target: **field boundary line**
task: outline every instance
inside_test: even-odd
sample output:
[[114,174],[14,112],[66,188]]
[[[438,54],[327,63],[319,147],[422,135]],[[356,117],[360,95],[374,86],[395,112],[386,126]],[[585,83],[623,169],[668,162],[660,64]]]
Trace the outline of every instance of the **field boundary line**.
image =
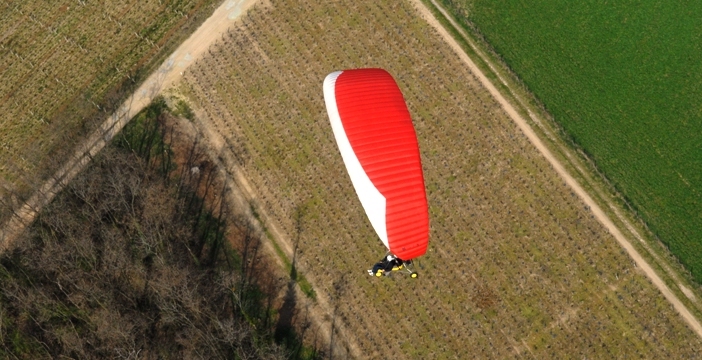
[[[298,273],[304,276],[315,289],[320,290],[319,283],[315,281],[315,276],[305,265],[295,261],[296,253],[296,247],[293,241],[280,226],[261,203],[258,191],[255,184],[249,180],[245,170],[240,166],[232,150],[233,146],[218,132],[205,108],[202,104],[190,104],[195,114],[194,125],[204,138],[211,153],[210,157],[219,164],[226,174],[225,179],[232,191],[231,197],[241,208],[241,212],[253,222],[259,231],[263,233],[262,242],[284,271],[286,261],[294,265]],[[330,347],[330,355],[345,355],[333,353],[339,350],[333,346],[336,335],[340,337],[345,349],[354,358],[363,358],[364,354],[360,350],[355,337],[342,322],[335,320],[336,314],[333,293],[329,288],[321,288],[325,292],[315,291],[317,295],[314,300],[309,299],[301,290],[298,282],[296,289],[298,300],[304,302],[305,307]],[[276,244],[282,254],[275,248]],[[190,97],[191,101],[196,99]]]
[[[626,251],[636,264],[660,291],[698,336],[702,339],[702,326],[698,320],[667,285],[653,268],[634,247],[631,241],[626,237],[597,203],[568,171],[546,146],[529,124],[475,63],[452,35],[448,32],[425,4],[420,0],[412,0],[415,6],[425,20],[432,26],[476,76],[482,84],[498,102],[509,116],[565,182],[590,209],[592,213]],[[444,17],[480,57],[480,52],[460,27],[435,0],[428,0]],[[482,61],[488,65],[505,86],[510,87],[494,69],[489,59],[481,57]],[[535,117],[530,111],[529,116]]]

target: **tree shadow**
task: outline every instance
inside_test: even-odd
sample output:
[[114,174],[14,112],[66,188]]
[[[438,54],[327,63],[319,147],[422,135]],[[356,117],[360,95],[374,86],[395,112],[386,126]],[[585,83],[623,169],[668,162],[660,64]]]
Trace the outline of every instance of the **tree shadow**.
[[336,322],[337,322],[338,310],[342,300],[344,298],[348,285],[348,281],[344,272],[333,282],[333,293],[331,299],[332,304],[331,325],[331,330],[329,346],[329,358],[333,359],[335,354],[342,358],[348,358],[350,355],[342,340],[341,346],[335,345]]
[[[305,318],[299,321],[296,318],[298,314],[298,301],[296,291],[296,287],[298,276],[296,265],[296,260],[298,252],[300,238],[303,231],[303,220],[305,213],[305,205],[300,205],[296,207],[294,214],[295,226],[295,236],[292,260],[286,292],[283,298],[283,303],[278,311],[279,316],[275,327],[274,338],[277,343],[284,343],[290,348],[294,349],[296,358],[302,349],[302,340],[306,332],[310,325],[310,321],[307,317],[307,312],[305,312]],[[300,331],[299,335],[295,330],[295,325]]]

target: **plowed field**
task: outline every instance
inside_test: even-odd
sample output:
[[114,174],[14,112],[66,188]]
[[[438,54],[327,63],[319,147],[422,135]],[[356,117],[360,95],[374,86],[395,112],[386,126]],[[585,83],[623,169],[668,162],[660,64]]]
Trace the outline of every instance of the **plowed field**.
[[[702,343],[663,297],[538,152],[438,34],[420,17],[410,2],[341,0],[335,2],[272,0],[251,10],[237,27],[186,72],[178,90],[189,98],[200,118],[195,122],[217,132],[224,141],[222,157],[233,159],[229,166],[241,168],[259,198],[253,207],[264,210],[295,246],[298,269],[311,281],[319,298],[332,304],[335,323],[345,330],[345,340],[364,357],[435,358],[566,358],[696,357],[702,350]],[[333,139],[322,96],[322,80],[331,71],[362,67],[383,67],[393,74],[404,94],[418,134],[430,207],[431,240],[429,253],[419,260],[421,276],[416,280],[398,276],[379,279],[367,276],[364,271],[385,253],[357,199]]]

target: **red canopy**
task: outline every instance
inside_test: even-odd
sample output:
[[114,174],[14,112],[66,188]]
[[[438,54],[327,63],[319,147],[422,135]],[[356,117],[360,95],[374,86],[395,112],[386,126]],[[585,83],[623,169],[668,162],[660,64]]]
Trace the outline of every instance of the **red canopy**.
[[372,225],[383,242],[393,254],[405,261],[425,254],[428,243],[429,229],[428,208],[417,138],[408,110],[401,92],[391,75],[383,69],[357,69],[335,72],[327,76],[324,83],[324,96],[333,131],[343,159],[355,189]]

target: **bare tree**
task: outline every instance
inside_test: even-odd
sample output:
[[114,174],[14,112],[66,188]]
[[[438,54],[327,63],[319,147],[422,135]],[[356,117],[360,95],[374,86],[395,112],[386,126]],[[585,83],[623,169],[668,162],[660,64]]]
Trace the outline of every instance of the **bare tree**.
[[[174,174],[186,175],[177,182],[169,182],[170,165],[164,167],[163,163],[172,161],[163,138],[177,139],[171,130],[162,128],[165,123],[152,120],[158,125],[148,124],[140,128],[147,134],[127,131],[118,145],[109,147],[38,215],[37,219],[12,250],[0,256],[0,353],[23,357],[133,358],[156,357],[165,353],[177,357],[286,359],[294,352],[274,342],[270,318],[276,286],[261,287],[260,275],[268,273],[260,252],[260,233],[245,218],[232,216],[226,202],[227,188],[218,178],[220,172],[208,161],[202,148],[189,144],[179,144],[186,167],[197,161],[201,172],[196,174],[176,168]],[[239,253],[235,256],[226,237],[239,239]],[[12,324],[12,337],[5,325]],[[18,342],[27,346],[15,347]]]

